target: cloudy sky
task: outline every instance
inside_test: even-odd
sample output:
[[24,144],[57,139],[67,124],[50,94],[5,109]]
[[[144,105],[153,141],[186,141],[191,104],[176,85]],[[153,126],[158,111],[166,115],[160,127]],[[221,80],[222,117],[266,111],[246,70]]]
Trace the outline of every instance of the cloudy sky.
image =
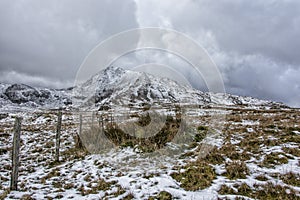
[[255,0],[251,1],[233,0],[182,0],[178,1],[170,0],[153,0],[149,1],[137,0],[121,0],[117,1],[103,0],[50,0],[46,1],[32,0],[0,0],[0,81],[8,83],[23,83],[31,85],[59,88],[70,86],[74,83],[77,71],[87,54],[98,44],[109,37],[122,31],[135,28],[152,27],[159,27],[173,29],[183,33],[192,38],[205,48],[221,72],[227,93],[251,96],[259,98],[280,101],[292,106],[300,106],[300,0]]

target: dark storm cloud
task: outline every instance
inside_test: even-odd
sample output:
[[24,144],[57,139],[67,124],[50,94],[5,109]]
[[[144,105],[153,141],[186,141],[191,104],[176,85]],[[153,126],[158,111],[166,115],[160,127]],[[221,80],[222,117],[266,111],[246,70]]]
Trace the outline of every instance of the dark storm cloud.
[[213,3],[209,1],[201,1],[193,3],[188,8],[194,15],[193,20],[194,26],[189,26],[189,17],[180,18],[178,14],[174,19],[174,26],[181,26],[185,29],[193,32],[197,29],[202,28],[212,31],[223,50],[228,51],[237,51],[242,54],[260,54],[282,61],[292,64],[300,64],[299,48],[300,44],[298,37],[300,33],[300,1],[294,1],[269,0],[261,1],[226,1],[223,0]]
[[[218,66],[223,76],[225,85],[227,92],[284,102],[293,106],[300,106],[300,41],[299,37],[300,33],[300,1],[294,0],[257,0],[253,1],[231,0],[222,0],[218,1],[202,0],[198,1],[184,0],[175,3],[170,0],[165,0],[161,4],[159,0],[149,1],[138,0],[137,18],[141,26],[158,26],[170,28],[183,32],[193,38],[206,49]],[[151,13],[146,11],[151,9]]]
[[[28,77],[32,77],[37,80],[44,76],[44,81],[35,81],[39,85],[53,85],[62,87],[66,83],[70,83],[75,76],[77,70],[83,60],[90,50],[97,44],[111,35],[127,29],[137,27],[135,16],[135,3],[131,1],[102,1],[90,0],[86,1],[74,0],[58,1],[60,0],[48,1],[40,1],[36,0],[20,1],[4,0],[0,2],[0,74],[1,81],[33,83],[26,80],[28,79],[17,79],[11,78],[12,74],[22,74]],[[53,84],[55,80],[62,84]]]
[[[153,1],[139,1],[138,14],[139,22],[145,26],[168,26],[177,30],[185,32],[192,37],[196,37],[200,30],[208,30],[213,33],[222,49],[226,51],[237,51],[243,54],[259,53],[289,63],[293,63],[300,64],[300,54],[299,50],[300,42],[298,38],[300,34],[300,1],[294,0],[289,0],[285,1],[279,0],[257,0],[253,1],[233,0],[222,0],[218,1],[202,0],[198,1],[184,0],[175,4],[172,0],[167,0],[162,3],[157,0]],[[151,12],[146,12],[146,10],[154,10]]]
[[[133,28],[155,26],[174,29],[184,33],[194,39],[206,49],[221,71],[227,92],[284,102],[291,105],[300,107],[300,1],[296,0],[255,0],[251,1],[233,0],[220,0],[216,1],[206,0],[183,0],[174,2],[173,0],[153,0],[149,1],[139,0],[102,1],[92,0],[66,0],[62,1],[56,0],[43,1],[33,0],[21,1],[1,0],[0,5],[0,82],[23,82],[39,86],[60,87],[71,84],[81,63],[90,50],[106,38],[121,31]],[[189,77],[198,88],[204,88],[196,82],[192,72],[187,67],[188,71],[180,70],[178,71]],[[152,53],[153,60],[164,64],[164,60],[161,55]],[[184,66],[173,59],[170,65]],[[129,65],[135,62],[127,58],[125,63]]]

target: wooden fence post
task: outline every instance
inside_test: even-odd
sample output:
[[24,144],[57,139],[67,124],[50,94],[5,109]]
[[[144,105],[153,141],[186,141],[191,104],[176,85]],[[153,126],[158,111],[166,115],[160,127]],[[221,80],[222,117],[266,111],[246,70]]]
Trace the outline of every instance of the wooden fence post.
[[79,117],[80,124],[79,127],[79,136],[82,135],[82,114],[80,114]]
[[102,131],[104,134],[104,123],[103,114],[101,114],[101,125]]
[[95,114],[93,110],[92,115],[92,130],[94,127],[94,122]]
[[56,152],[55,161],[58,162],[59,162],[59,157],[60,141],[61,130],[62,118],[62,112],[60,111],[59,110],[58,117],[57,129],[56,136]]
[[19,154],[20,144],[20,140],[21,124],[22,118],[18,117],[15,118],[14,131],[13,141],[12,160],[12,165],[11,182],[10,189],[13,190],[17,190],[18,175],[19,169]]
[[81,140],[82,132],[82,122],[83,124],[82,119],[82,114],[80,114],[79,117],[79,124],[80,122],[79,127],[79,132],[80,133],[76,134],[75,143],[75,147],[79,149],[83,149],[84,148]]

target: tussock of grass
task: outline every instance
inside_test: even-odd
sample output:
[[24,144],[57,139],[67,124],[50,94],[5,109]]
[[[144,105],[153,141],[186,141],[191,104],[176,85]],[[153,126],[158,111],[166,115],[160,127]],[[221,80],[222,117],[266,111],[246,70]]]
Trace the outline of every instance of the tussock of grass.
[[203,161],[195,161],[197,162],[192,162],[186,166],[184,168],[184,172],[180,172],[172,173],[171,176],[177,181],[181,183],[181,187],[187,190],[194,191],[201,189],[203,189],[209,187],[216,176],[214,169],[207,163]]
[[288,136],[282,137],[283,142],[286,143],[288,142],[298,144],[300,143],[300,135],[286,135]]
[[65,183],[63,186],[64,189],[69,190],[70,189],[75,188],[75,187],[74,183]]
[[85,157],[88,153],[86,149],[82,149],[74,147],[72,148],[70,148],[62,152],[62,154],[63,160],[67,160],[80,159],[84,159]]
[[32,198],[30,194],[24,194],[23,196],[22,194],[21,200],[34,200],[33,196]]
[[300,149],[298,148],[289,148],[285,147],[281,149],[285,152],[285,153],[290,154],[297,157],[300,157]]
[[219,152],[223,155],[232,160],[236,160],[245,161],[250,159],[250,156],[245,149],[243,152],[238,152],[237,149],[236,145],[235,145],[228,143],[224,145],[223,144],[222,148],[220,148]]
[[234,161],[232,162],[227,162],[225,166],[226,170],[226,171],[225,175],[230,179],[245,179],[248,174],[249,176],[249,170],[245,163],[240,161]]
[[248,136],[244,138],[239,145],[242,148],[246,151],[254,154],[260,153],[261,151],[260,147],[263,142],[253,136]]
[[288,160],[286,156],[285,156],[281,153],[275,152],[271,152],[273,153],[267,154],[264,158],[264,159],[260,164],[261,167],[265,167],[270,168],[275,166],[276,165],[287,164],[288,162]]
[[161,191],[158,195],[150,197],[149,198],[148,200],[172,200],[173,198],[171,194],[169,192],[165,191]]
[[299,196],[296,196],[296,191],[288,187],[273,184],[273,183],[268,182],[267,184],[254,184],[253,188],[251,188],[245,183],[243,183],[239,185],[235,185],[235,189],[232,188],[226,185],[222,185],[219,190],[218,193],[224,195],[228,194],[235,195],[240,195],[256,199],[267,200],[272,200],[276,199],[285,200],[290,200],[299,199]]
[[149,114],[139,114],[134,116],[139,118],[135,122],[129,121],[125,121],[117,124],[112,116],[109,117],[104,115],[100,118],[104,119],[99,123],[99,127],[97,124],[87,124],[86,129],[81,133],[80,138],[86,149],[91,153],[99,153],[104,152],[108,149],[119,147],[128,147],[137,148],[141,151],[138,152],[152,152],[165,146],[169,142],[173,140],[176,135],[179,131],[182,125],[181,120],[181,113],[176,111],[176,116],[167,115],[167,116],[158,113],[154,113],[155,117],[151,116],[151,119]]
[[6,198],[10,191],[9,189],[5,189],[1,194],[0,192],[0,199],[5,199]]
[[224,161],[224,159],[220,152],[218,151],[217,147],[214,147],[202,160],[206,161],[207,163],[214,164],[214,165],[217,164],[222,164]]
[[243,183],[237,187],[238,192],[237,193],[237,194],[245,196],[249,196],[247,195],[251,194],[252,190],[246,183]]
[[285,174],[280,175],[280,179],[285,183],[289,185],[291,185],[295,186],[300,187],[300,174],[292,173],[294,172],[290,172]]
[[98,194],[100,190],[101,191],[106,191],[110,189],[112,185],[113,185],[117,182],[113,181],[111,182],[107,182],[103,179],[99,178],[96,182],[93,182],[97,184],[94,186],[90,185],[89,184],[90,188],[85,189],[84,185],[82,185],[77,189],[81,194],[83,196],[90,194]]
[[122,198],[122,200],[130,200],[135,198],[133,194],[131,193],[129,193],[129,194]]
[[[113,198],[111,197],[117,197],[125,193],[126,191],[124,188],[119,185],[115,186],[117,187],[117,191],[116,191],[109,195],[109,197],[103,199]],[[134,198],[134,195],[131,193],[127,194],[124,198],[123,196],[122,200],[129,200]]]
[[223,184],[222,186],[221,184],[220,190],[219,188],[218,193],[222,195],[229,194],[235,194],[236,193],[234,189],[225,184]]
[[208,131],[208,127],[204,126],[198,126],[197,129],[199,131]]
[[273,129],[277,128],[276,127],[276,125],[272,124],[268,125],[267,124],[266,128]]
[[260,181],[266,181],[269,179],[264,175],[259,175],[254,178]]
[[[119,146],[124,146],[137,147],[144,152],[151,152],[155,150],[159,149],[163,147],[175,137],[179,130],[181,123],[181,118],[175,118],[171,116],[167,116],[164,125],[160,131],[154,136],[146,137],[151,134],[147,132],[148,129],[153,135],[153,130],[150,128],[146,129],[146,132],[143,133],[144,129],[138,129],[132,124],[123,124],[122,129],[118,127],[115,123],[111,123],[106,126],[103,133],[105,138],[106,137],[116,145]],[[102,130],[97,130],[99,131],[94,133],[100,135]],[[148,123],[139,121],[138,123],[146,124]]]
[[45,179],[45,180],[50,179],[53,177],[57,177],[61,175],[60,170],[58,168],[54,168],[56,169],[51,170],[46,176],[42,178],[42,180]]
[[296,191],[288,187],[283,186],[274,184],[269,182],[269,183],[262,185],[254,185],[255,189],[256,190],[246,196],[250,196],[252,198],[268,200],[278,199],[285,200],[294,200],[299,199],[299,196],[296,196]]
[[207,136],[209,129],[208,127],[204,126],[198,126],[197,128],[197,132],[194,137],[194,142],[200,142]]
[[151,118],[149,113],[148,113],[144,115],[138,115],[138,121],[135,123],[138,124],[140,126],[144,127],[150,124],[151,122]]
[[63,188],[63,183],[61,181],[57,180],[55,181],[53,181],[52,184],[54,188]]
[[0,151],[0,155],[6,154],[8,152],[8,148],[1,148]]

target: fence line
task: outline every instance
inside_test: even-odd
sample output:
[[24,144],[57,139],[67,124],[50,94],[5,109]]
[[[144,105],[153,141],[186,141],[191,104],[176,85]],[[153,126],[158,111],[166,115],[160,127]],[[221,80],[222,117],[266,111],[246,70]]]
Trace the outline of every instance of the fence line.
[[[13,130],[13,137],[12,160],[12,165],[10,185],[10,190],[14,190],[17,191],[18,189],[18,180],[20,161],[20,155],[19,157],[20,151],[21,127],[23,118],[19,116],[15,116],[14,118],[15,118]],[[77,141],[75,142],[75,146],[78,148],[83,148],[83,145],[80,136],[82,134],[83,130],[83,124],[86,118],[85,117],[83,113],[91,113],[92,115],[88,117],[88,121],[92,121],[92,126],[94,126],[96,116],[100,127],[104,130],[104,121],[107,121],[114,120],[112,113],[110,115],[106,115],[106,120],[104,116],[102,115],[98,115],[94,112],[76,112],[79,116],[79,129],[77,137]],[[62,118],[63,112],[61,109],[57,114],[57,122],[56,133],[55,140],[56,138],[55,155],[55,161],[59,163],[60,151],[60,142],[62,123]],[[0,124],[11,126],[13,122],[14,121],[11,121],[7,122],[0,122]],[[71,112],[69,112],[64,112],[64,114],[67,114]],[[38,113],[41,114],[47,114],[45,113]],[[54,114],[54,111],[51,112]]]

